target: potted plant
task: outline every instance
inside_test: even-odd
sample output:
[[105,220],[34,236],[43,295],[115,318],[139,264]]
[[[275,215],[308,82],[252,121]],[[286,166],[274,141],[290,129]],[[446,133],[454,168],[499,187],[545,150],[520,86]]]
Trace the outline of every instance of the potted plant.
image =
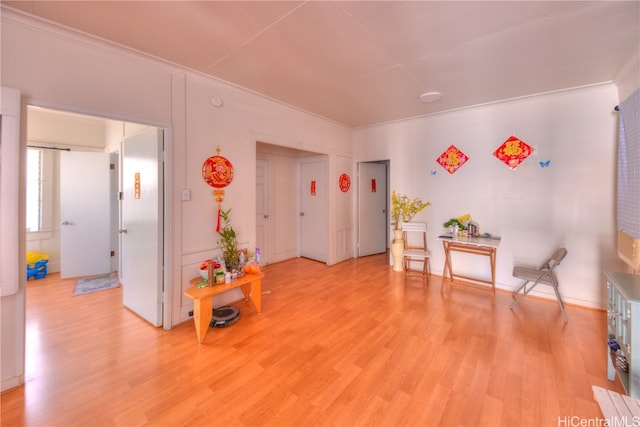
[[404,249],[401,226],[402,222],[410,222],[417,214],[430,205],[430,202],[424,202],[418,197],[413,198],[400,194],[394,189],[391,196],[391,216],[394,233],[394,238],[391,249],[394,259],[394,271],[403,271],[402,262],[402,252]]
[[458,219],[456,218],[451,218],[451,219],[444,223],[443,226],[446,228],[454,227],[456,226],[460,229],[464,230],[465,228],[464,224]]
[[464,230],[468,227],[466,225],[470,219],[470,214],[466,214],[462,216],[457,218],[452,218],[445,222],[443,225],[444,228],[449,229],[452,235],[456,234],[457,230]]
[[231,225],[229,216],[231,208],[225,211],[221,209],[220,212],[220,216],[223,222],[223,225],[218,232],[220,238],[217,242],[218,247],[222,251],[222,255],[227,271],[231,272],[238,269],[239,263],[237,233]]

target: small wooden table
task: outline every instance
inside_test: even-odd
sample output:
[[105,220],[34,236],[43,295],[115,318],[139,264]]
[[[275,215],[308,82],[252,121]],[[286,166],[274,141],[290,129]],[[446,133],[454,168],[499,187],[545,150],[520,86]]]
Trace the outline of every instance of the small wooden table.
[[[470,286],[487,290],[491,290],[493,299],[495,296],[495,264],[497,248],[500,241],[487,238],[476,238],[455,237],[451,238],[441,238],[443,245],[445,256],[445,263],[443,271],[443,276],[450,285],[456,284],[466,286]],[[491,280],[457,274],[453,273],[451,258],[451,252],[460,252],[484,256],[488,257],[490,262]],[[443,292],[444,284],[444,280],[441,289],[441,293]],[[453,280],[459,278],[464,280]],[[492,286],[486,286],[487,284]]]
[[192,279],[190,283],[192,287],[184,291],[184,295],[194,300],[194,321],[198,342],[202,344],[209,327],[212,316],[213,304],[213,296],[227,291],[236,288],[240,287],[245,298],[245,301],[251,301],[257,313],[261,314],[261,283],[264,273],[246,274],[242,277],[231,282],[217,285],[201,287],[195,285],[203,279],[200,278]]

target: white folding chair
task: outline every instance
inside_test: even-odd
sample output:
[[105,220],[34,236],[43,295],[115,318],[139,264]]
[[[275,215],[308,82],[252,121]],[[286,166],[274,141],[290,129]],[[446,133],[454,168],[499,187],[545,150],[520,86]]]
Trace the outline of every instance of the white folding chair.
[[416,262],[422,263],[422,269],[421,274],[429,284],[430,264],[429,265],[430,255],[427,244],[427,224],[420,222],[402,222],[401,229],[403,233],[404,246],[403,257],[403,263],[405,274],[405,278],[413,272],[411,268],[411,263]]
[[[559,304],[564,321],[568,322],[561,297],[558,288],[559,284],[554,270],[558,267],[568,252],[565,248],[559,248],[553,254],[540,268],[534,268],[522,266],[514,266],[513,273],[514,277],[525,280],[513,293],[511,297],[516,298],[510,306],[510,310],[521,301],[533,288],[539,284],[547,285],[552,287],[554,291]],[[522,294],[516,297],[522,290]],[[532,284],[527,288],[528,283]]]

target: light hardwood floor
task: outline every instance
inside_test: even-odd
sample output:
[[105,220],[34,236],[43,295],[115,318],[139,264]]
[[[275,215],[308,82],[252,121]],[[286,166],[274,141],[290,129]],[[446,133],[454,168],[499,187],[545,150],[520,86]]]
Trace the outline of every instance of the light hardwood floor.
[[510,293],[498,291],[493,305],[489,293],[463,288],[447,289],[440,295],[440,277],[434,275],[428,288],[417,277],[406,282],[402,273],[394,273],[382,254],[348,261],[330,267],[306,259],[295,259],[267,266],[263,283],[263,313],[258,316],[245,301],[237,302],[242,318],[229,328],[210,329],[203,345],[198,346],[192,321],[168,331],[154,328],[121,306],[122,288],[72,298],[74,281],[57,279],[56,275],[28,283],[26,385],[1,394],[2,426],[162,426],[528,426],[569,426],[571,421],[601,417],[590,388],[594,384],[621,392],[620,385],[606,380],[606,329],[604,312],[567,306],[568,324],[563,322],[556,302],[527,297],[513,311],[509,310]]

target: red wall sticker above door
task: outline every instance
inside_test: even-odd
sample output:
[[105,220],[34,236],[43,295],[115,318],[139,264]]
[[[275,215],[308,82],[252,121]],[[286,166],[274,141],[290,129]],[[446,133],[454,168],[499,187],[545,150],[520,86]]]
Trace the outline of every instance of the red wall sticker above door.
[[346,192],[349,190],[351,182],[350,179],[349,175],[345,173],[342,173],[339,178],[339,187],[342,192]]

